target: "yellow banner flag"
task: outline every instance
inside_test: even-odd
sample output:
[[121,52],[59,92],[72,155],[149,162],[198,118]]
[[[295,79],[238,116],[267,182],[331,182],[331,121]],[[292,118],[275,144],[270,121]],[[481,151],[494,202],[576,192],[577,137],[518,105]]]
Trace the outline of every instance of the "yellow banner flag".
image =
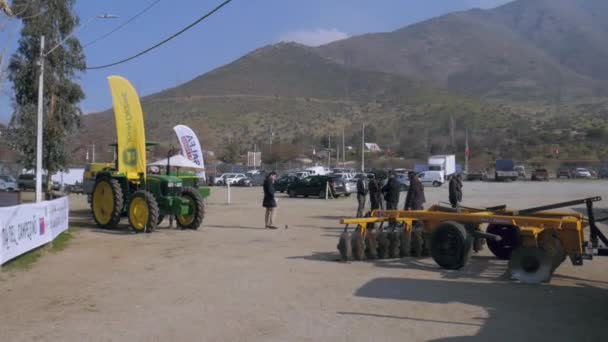
[[127,79],[117,76],[110,76],[108,79],[112,95],[116,127],[118,149],[117,153],[118,161],[118,171],[126,174],[129,179],[138,179],[141,173],[145,178],[146,166],[146,159],[145,134],[143,114],[139,98],[135,90]]

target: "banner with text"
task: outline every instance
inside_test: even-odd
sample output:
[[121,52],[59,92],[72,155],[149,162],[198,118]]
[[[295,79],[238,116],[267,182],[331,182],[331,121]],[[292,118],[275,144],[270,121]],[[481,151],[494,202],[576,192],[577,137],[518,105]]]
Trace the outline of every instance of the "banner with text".
[[[187,126],[183,125],[178,125],[173,128],[176,134],[179,141],[181,147],[182,153],[185,157],[192,161],[196,164],[204,168],[204,162],[203,151],[199,140],[197,136],[191,128]],[[203,179],[206,179],[206,176],[204,172],[202,172]]]
[[69,202],[66,196],[55,200],[38,203],[26,204],[10,207],[0,208],[0,229],[1,233],[0,246],[0,265],[18,256],[43,245],[53,240],[64,231],[68,229],[69,207]]

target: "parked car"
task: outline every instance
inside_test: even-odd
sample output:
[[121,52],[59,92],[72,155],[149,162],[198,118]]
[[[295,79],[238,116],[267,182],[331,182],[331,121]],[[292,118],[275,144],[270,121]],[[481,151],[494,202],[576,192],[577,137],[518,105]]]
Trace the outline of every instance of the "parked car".
[[219,176],[214,179],[214,185],[225,185],[226,183],[226,178],[230,176],[235,175],[234,173],[225,173]]
[[487,172],[484,171],[480,172],[473,171],[464,174],[464,179],[466,179],[468,181],[483,181],[487,180],[488,177]]
[[559,167],[556,173],[556,176],[558,179],[563,177],[568,179],[572,177],[572,174],[570,169],[565,167],[561,167],[560,169]]
[[322,198],[326,198],[326,187],[329,182],[329,184],[332,197],[338,197],[342,195],[346,196],[346,186],[344,181],[340,179],[327,176],[312,176],[302,179],[297,179],[288,186],[287,192],[290,197],[305,196],[303,197],[316,196]]
[[533,170],[531,177],[531,180],[537,180],[548,181],[549,179],[549,174],[547,169],[543,168],[538,168]]
[[282,174],[275,182],[275,190],[281,193],[282,193],[286,192],[289,185],[293,182],[298,179],[298,177],[292,174]]
[[252,178],[248,177],[240,177],[238,178],[230,184],[231,186],[250,187],[254,186],[254,184]]
[[573,172],[573,177],[576,178],[591,178],[592,176],[591,172],[588,169],[584,168],[576,168]]
[[16,180],[11,176],[0,175],[0,191],[5,191],[12,192],[18,190],[18,185]]
[[[19,190],[24,191],[32,190],[32,191],[36,189],[36,174],[21,174],[18,178],[17,183]],[[60,184],[56,182],[52,182],[51,189],[57,192],[60,188]],[[43,189],[47,180],[47,176],[43,174],[42,179]]]
[[299,172],[295,172],[295,176],[302,179],[308,177],[312,175],[312,173],[308,171],[297,171]]
[[440,187],[445,181],[443,177],[443,173],[440,171],[426,171],[419,174],[418,173],[418,177],[423,185],[425,186],[429,186]]
[[248,178],[245,174],[239,173],[238,174],[234,174],[230,175],[225,178],[225,184],[228,185],[232,185],[238,182],[243,179],[247,179]]

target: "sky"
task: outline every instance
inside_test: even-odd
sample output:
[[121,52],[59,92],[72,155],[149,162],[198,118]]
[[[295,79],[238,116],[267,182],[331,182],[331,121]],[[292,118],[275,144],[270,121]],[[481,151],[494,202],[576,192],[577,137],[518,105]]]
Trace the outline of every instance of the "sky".
[[[184,34],[152,52],[125,64],[101,70],[90,70],[80,75],[79,80],[87,97],[80,105],[85,113],[97,112],[110,108],[112,104],[106,78],[111,75],[121,75],[130,80],[141,96],[147,95],[173,87],[230,62],[262,46],[283,41],[295,41],[303,44],[315,46],[365,33],[392,31],[411,24],[455,11],[477,8],[489,8],[501,5],[511,0],[263,0],[234,0],[229,5]],[[219,4],[223,0],[162,0],[142,16],[115,33],[85,48],[86,60],[89,67],[108,64],[130,56],[153,45],[189,24]],[[96,19],[78,30],[76,35],[84,45],[118,26],[151,4],[155,0],[76,0],[75,11],[83,23],[103,12],[121,17],[116,19]],[[12,20],[5,31],[0,34],[0,48],[7,46],[11,54],[16,48],[20,25],[18,21]],[[10,120],[12,91],[10,83],[6,82],[0,96],[0,122],[6,123]]]

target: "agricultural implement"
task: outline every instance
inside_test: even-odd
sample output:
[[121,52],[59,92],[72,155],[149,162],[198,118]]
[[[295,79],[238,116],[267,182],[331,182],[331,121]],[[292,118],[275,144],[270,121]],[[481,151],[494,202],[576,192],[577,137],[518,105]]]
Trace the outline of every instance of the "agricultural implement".
[[[114,105],[117,135],[116,154],[117,158],[114,164],[99,164],[91,167],[86,176],[93,187],[88,186],[93,217],[98,226],[107,229],[116,229],[122,216],[126,215],[134,232],[152,232],[166,215],[175,215],[178,227],[185,229],[198,229],[204,217],[203,195],[209,191],[197,188],[196,182],[188,177],[184,179],[174,175],[146,175],[146,146],[158,145],[154,143],[146,144],[143,123],[143,115],[137,94],[127,80],[112,76],[110,80]],[[184,186],[186,182],[189,186]]]
[[[595,255],[608,255],[608,240],[598,228],[596,222],[608,220],[608,218],[596,220],[593,211],[593,203],[601,200],[600,196],[521,210],[508,210],[505,205],[491,208],[472,208],[462,207],[456,209],[435,205],[426,210],[414,211],[396,211],[380,210],[372,211],[367,217],[341,220],[345,227],[337,246],[343,260],[355,260],[398,257],[418,256],[427,252],[439,266],[446,269],[457,270],[467,265],[472,253],[481,249],[484,241],[489,249],[498,259],[509,260],[509,269],[512,277],[525,283],[537,283],[549,281],[555,269],[568,257],[575,266],[582,265],[584,260],[590,260]],[[581,213],[567,212],[554,212],[550,210],[574,206],[586,204],[587,219]],[[585,228],[589,228],[589,241],[585,241]],[[349,232],[349,226],[355,225],[354,231]]]

